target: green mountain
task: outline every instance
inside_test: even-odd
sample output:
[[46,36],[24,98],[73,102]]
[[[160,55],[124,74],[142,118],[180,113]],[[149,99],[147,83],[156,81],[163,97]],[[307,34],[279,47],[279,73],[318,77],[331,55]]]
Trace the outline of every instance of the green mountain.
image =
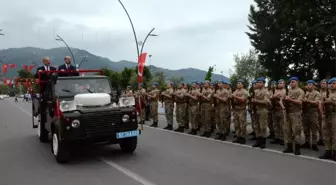
[[[63,57],[69,55],[68,49],[64,47],[58,48],[49,49],[45,49],[29,47],[25,47],[23,48],[12,48],[8,49],[0,50],[0,62],[8,64],[17,64],[17,67],[13,69],[8,68],[7,72],[4,76],[4,78],[8,78],[17,76],[17,70],[25,65],[33,65],[34,63],[38,65],[42,64],[41,59],[46,56],[50,57],[53,66],[57,66],[64,63]],[[87,59],[81,64],[81,68],[90,69],[97,69],[105,67],[117,71],[122,71],[125,67],[130,68],[136,67],[137,63],[129,61],[124,60],[116,62],[112,61],[107,58],[102,57],[92,54],[87,51],[75,48],[72,48],[75,58],[76,63],[79,64],[87,55]],[[163,72],[168,78],[174,76],[183,77],[186,82],[197,81],[203,81],[206,74],[206,71],[201,70],[193,68],[182,69],[176,70],[172,70],[161,68],[151,65],[150,67],[153,73],[159,72]],[[217,74],[213,74],[212,80],[227,80],[228,78],[224,76]]]

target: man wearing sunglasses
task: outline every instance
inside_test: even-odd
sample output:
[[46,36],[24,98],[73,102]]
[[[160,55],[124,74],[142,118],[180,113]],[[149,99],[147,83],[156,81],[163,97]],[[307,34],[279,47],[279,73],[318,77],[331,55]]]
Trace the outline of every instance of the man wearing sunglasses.
[[[284,138],[286,145],[286,149],[282,152],[287,153],[293,153],[293,142],[295,142],[295,147],[294,154],[296,155],[300,155],[301,131],[302,133],[302,107],[304,96],[304,92],[299,86],[299,79],[296,77],[292,77],[289,79],[290,83],[290,87],[288,94],[285,98],[286,106],[287,120],[285,120],[284,131]],[[294,136],[294,141],[293,139]]]
[[255,104],[256,108],[256,118],[255,131],[257,139],[255,144],[251,147],[259,147],[263,150],[266,146],[267,128],[268,124],[267,120],[268,112],[268,107],[270,106],[270,102],[269,98],[270,98],[268,90],[265,87],[265,83],[266,81],[264,77],[262,77],[257,79],[257,88],[255,91],[255,96],[252,100],[252,103]]

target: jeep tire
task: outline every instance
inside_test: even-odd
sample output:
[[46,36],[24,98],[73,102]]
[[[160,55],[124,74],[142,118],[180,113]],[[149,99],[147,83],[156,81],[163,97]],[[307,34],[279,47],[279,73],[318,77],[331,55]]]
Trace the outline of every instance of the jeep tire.
[[121,140],[119,144],[121,149],[124,153],[133,153],[137,147],[137,137],[131,137],[129,138],[125,138]]
[[[48,142],[48,132],[45,128],[45,119],[42,118],[41,114],[39,114],[38,117],[38,127],[37,134],[40,141],[41,142],[43,143]],[[35,117],[31,118],[34,119],[34,118]]]
[[58,138],[60,138],[58,133],[57,131],[52,133],[51,150],[55,158],[58,163],[67,163],[69,161],[70,157],[70,148],[66,145],[67,144],[63,142]]

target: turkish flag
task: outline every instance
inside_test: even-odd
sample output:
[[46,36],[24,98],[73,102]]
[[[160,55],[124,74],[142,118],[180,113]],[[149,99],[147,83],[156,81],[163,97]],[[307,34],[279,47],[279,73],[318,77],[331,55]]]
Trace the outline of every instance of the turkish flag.
[[32,69],[36,66],[32,65],[30,67],[29,65],[29,70],[31,73]]
[[10,68],[12,69],[18,66],[15,64],[10,64]]
[[8,68],[8,64],[3,64],[2,67],[2,73],[5,74],[6,73]]
[[29,85],[29,81],[28,80],[30,79],[26,79],[25,84],[26,87],[30,86]]
[[142,83],[143,77],[143,73],[146,59],[147,53],[142,53],[139,58],[138,61],[138,83]]

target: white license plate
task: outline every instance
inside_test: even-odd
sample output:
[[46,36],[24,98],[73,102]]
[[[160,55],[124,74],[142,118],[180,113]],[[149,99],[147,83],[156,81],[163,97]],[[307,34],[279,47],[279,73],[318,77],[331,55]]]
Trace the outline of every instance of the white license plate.
[[119,139],[133,137],[139,136],[140,135],[140,131],[138,130],[134,130],[132,131],[120,132],[116,133],[116,138]]

